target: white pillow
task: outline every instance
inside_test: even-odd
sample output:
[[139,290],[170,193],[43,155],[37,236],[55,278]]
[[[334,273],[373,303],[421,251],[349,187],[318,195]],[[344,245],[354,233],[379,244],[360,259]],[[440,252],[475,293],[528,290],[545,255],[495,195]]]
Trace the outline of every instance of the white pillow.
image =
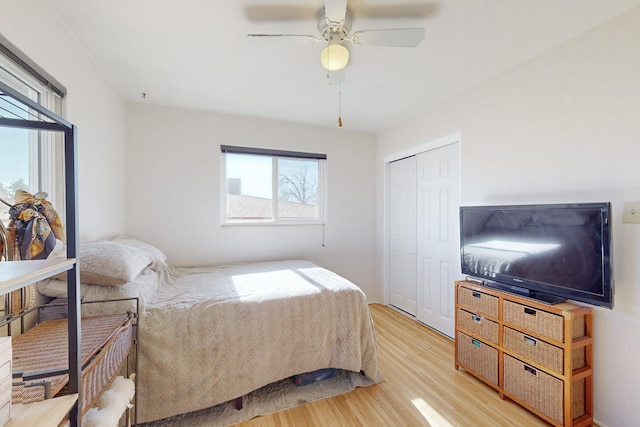
[[152,266],[153,270],[157,270],[165,267],[166,265],[167,256],[158,248],[150,244],[128,236],[123,234],[121,234],[113,238],[111,241],[144,250],[150,254],[154,258],[154,262]]
[[80,283],[108,286],[114,286],[123,285],[132,281],[146,268],[154,262],[154,257],[147,251],[134,247],[110,241],[96,241],[80,245],[79,251]]

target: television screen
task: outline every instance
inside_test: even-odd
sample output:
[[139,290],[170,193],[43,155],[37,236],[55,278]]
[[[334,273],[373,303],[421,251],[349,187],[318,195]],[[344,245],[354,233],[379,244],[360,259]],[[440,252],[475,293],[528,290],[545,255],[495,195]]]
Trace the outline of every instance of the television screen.
[[569,299],[612,308],[613,304],[613,291],[611,269],[610,207],[610,203],[585,203],[587,204],[487,206],[460,207],[461,273],[487,280],[489,284],[532,297],[553,302],[564,299]]

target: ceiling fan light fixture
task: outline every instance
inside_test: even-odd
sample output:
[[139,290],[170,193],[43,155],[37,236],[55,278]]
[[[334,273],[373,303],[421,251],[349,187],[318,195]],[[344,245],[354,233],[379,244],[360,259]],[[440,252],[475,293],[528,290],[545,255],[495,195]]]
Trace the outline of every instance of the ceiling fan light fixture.
[[337,71],[346,67],[349,59],[349,50],[338,42],[330,42],[322,51],[320,56],[321,62],[324,68],[329,71]]

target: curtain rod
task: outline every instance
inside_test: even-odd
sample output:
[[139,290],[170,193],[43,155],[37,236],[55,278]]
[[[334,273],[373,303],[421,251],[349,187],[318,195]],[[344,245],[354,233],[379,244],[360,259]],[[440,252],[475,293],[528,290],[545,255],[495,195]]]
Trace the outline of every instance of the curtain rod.
[[325,160],[328,156],[325,154],[291,151],[250,147],[231,146],[227,145],[221,145],[220,147],[222,153],[248,154],[259,155],[263,155],[281,157],[312,159],[321,159]]

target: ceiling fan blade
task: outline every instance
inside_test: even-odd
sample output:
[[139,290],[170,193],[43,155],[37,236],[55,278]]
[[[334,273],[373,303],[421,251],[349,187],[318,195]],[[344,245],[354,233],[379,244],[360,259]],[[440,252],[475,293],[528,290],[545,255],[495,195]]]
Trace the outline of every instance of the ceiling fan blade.
[[372,30],[358,31],[352,34],[351,38],[351,42],[355,45],[388,46],[393,47],[416,47],[425,39],[425,32],[424,28],[404,28],[402,29],[392,29]]
[[399,19],[406,18],[425,18],[434,15],[438,12],[439,6],[437,3],[427,3],[423,4],[397,4],[386,6],[365,6],[367,5],[355,6],[350,8],[353,13],[353,15],[359,18],[380,19],[384,19],[395,18]]
[[347,7],[347,0],[325,0],[325,16],[328,24],[332,27],[341,27],[344,25]]
[[253,22],[274,21],[309,20],[314,20],[318,14],[318,9],[316,8],[297,6],[299,7],[289,6],[248,6],[245,10],[245,14],[248,19]]
[[286,34],[248,34],[247,38],[253,42],[261,44],[280,45],[289,44],[287,45],[296,44],[301,44],[312,45],[320,42],[324,40],[312,35]]

